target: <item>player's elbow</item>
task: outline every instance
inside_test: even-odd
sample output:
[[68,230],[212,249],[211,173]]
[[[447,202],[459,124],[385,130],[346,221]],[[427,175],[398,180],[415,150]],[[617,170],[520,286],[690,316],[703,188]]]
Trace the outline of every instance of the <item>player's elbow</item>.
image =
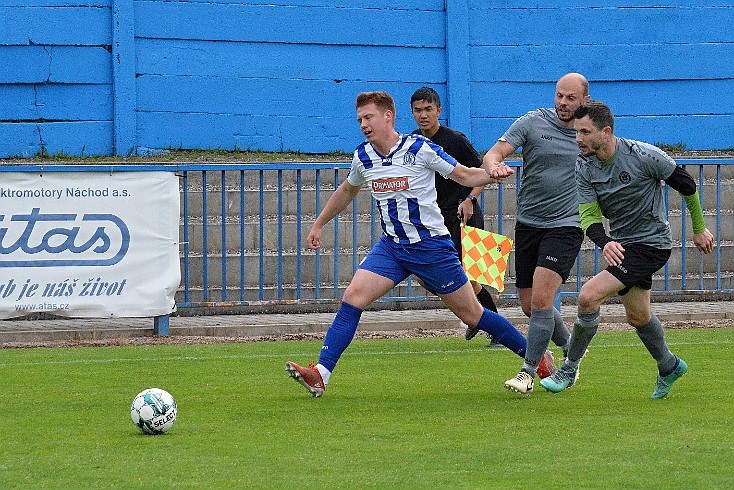
[[695,181],[691,180],[690,182],[683,185],[682,185],[680,189],[678,189],[679,193],[683,196],[691,196],[695,194],[697,189],[695,182]]
[[667,185],[668,185],[677,191],[683,196],[690,196],[696,193],[696,182],[688,172],[680,166],[677,166],[673,172],[665,181]]

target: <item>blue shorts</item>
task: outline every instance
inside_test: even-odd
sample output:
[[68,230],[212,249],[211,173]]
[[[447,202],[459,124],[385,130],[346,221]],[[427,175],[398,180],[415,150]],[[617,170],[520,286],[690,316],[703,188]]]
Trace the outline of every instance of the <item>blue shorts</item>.
[[367,270],[389,279],[398,284],[412,274],[423,280],[428,289],[440,295],[446,294],[456,291],[468,281],[466,274],[457,256],[452,239],[448,236],[432,237],[413,244],[399,244],[382,234],[381,239],[377,242],[359,266],[360,269]]

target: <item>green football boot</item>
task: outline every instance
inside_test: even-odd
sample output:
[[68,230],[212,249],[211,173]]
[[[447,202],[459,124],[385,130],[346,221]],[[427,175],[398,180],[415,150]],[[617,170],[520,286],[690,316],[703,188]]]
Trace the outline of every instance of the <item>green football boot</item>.
[[657,385],[655,390],[651,396],[652,399],[661,399],[667,396],[671,388],[673,383],[687,372],[688,367],[684,360],[678,358],[678,362],[673,372],[665,376],[660,376],[658,373],[657,381]]
[[572,386],[573,386],[576,376],[576,371],[564,366],[560,367],[554,374],[546,378],[540,380],[541,385],[547,390],[554,393],[558,393]]

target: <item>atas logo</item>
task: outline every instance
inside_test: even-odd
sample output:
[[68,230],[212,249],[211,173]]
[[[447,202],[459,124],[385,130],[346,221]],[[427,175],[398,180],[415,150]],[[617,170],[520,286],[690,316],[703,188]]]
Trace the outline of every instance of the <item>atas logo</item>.
[[416,158],[414,154],[410,152],[406,152],[403,158],[404,164],[410,166],[415,165],[415,162]]
[[626,184],[630,183],[631,179],[631,177],[629,173],[625,171],[622,171],[619,175],[618,177],[621,183]]
[[40,208],[33,208],[30,214],[4,215],[0,214],[0,267],[111,266],[121,261],[129,250],[130,234],[127,225],[118,217],[112,214],[97,214],[87,213],[80,216],[76,214],[41,213]]

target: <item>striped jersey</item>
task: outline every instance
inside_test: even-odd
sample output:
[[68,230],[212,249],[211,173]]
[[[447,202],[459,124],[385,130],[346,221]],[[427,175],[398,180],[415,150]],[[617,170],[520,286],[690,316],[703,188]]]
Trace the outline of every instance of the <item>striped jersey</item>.
[[453,171],[457,162],[440,147],[421,135],[411,134],[400,134],[398,142],[387,155],[383,156],[368,142],[364,142],[358,146],[354,153],[348,180],[351,185],[358,186],[368,182],[380,213],[381,225],[384,234],[393,239],[396,243],[411,244],[433,236],[449,235],[443,217],[437,204],[437,194],[435,186],[435,171],[445,177]]

